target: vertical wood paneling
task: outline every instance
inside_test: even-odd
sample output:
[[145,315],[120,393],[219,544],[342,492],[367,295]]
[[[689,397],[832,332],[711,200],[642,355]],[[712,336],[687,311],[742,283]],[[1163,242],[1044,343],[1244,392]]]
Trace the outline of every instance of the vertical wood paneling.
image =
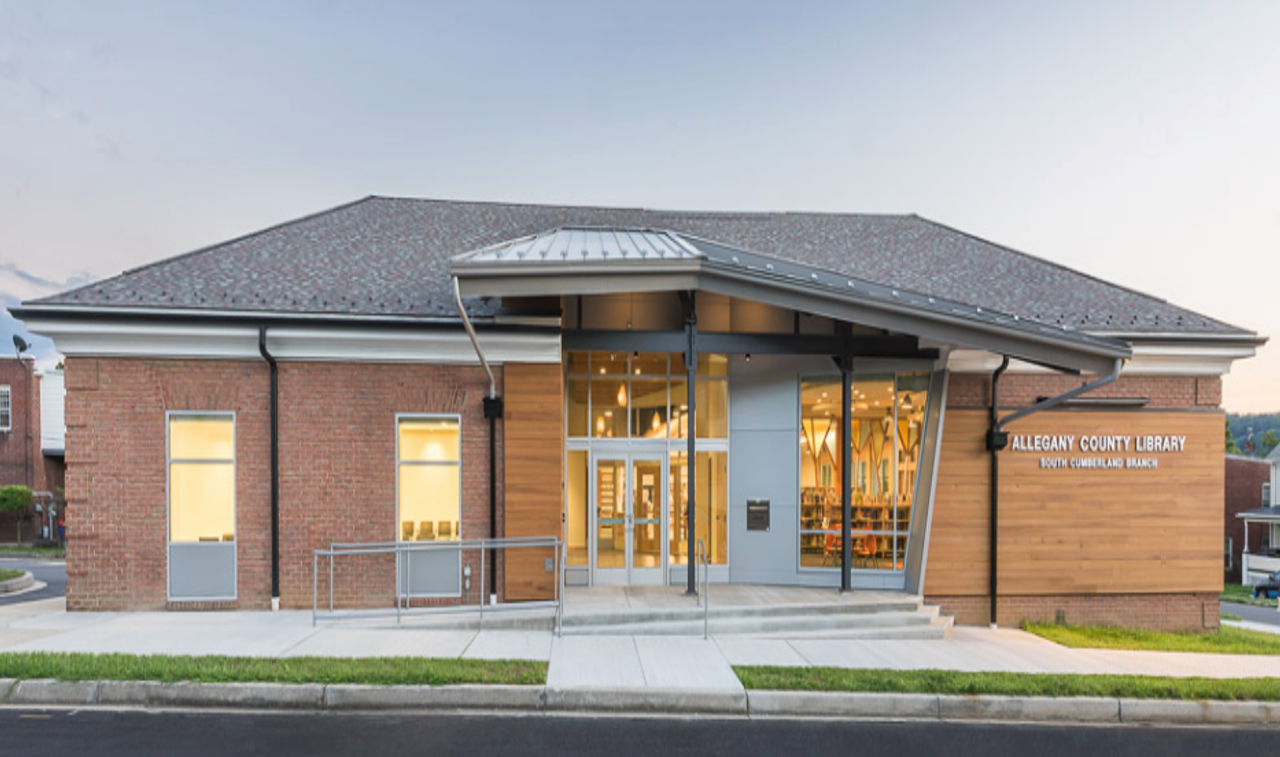
[[[504,497],[505,536],[511,537],[560,535],[563,484],[563,403],[562,370],[560,364],[506,364],[504,368]],[[508,599],[550,599],[553,595],[556,571],[546,571],[546,560],[555,557],[552,550],[517,549],[508,552],[505,565],[505,594]]]

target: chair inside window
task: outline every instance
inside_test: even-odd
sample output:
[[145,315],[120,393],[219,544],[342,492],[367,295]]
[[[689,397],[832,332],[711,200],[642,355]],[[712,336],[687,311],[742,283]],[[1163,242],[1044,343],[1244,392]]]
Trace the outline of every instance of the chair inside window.
[[414,537],[414,530],[412,521],[403,521],[402,526],[401,541],[412,541]]
[[434,541],[436,537],[433,523],[430,521],[423,521],[419,523],[417,538],[418,541]]
[[452,523],[449,521],[441,521],[438,523],[439,529],[439,538],[442,540],[447,540],[452,539]]

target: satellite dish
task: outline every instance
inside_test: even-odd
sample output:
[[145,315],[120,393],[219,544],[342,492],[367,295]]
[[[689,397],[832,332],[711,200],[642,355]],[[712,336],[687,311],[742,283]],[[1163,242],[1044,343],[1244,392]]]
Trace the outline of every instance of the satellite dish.
[[15,334],[13,337],[13,343],[18,353],[26,352],[29,348],[29,344],[19,335]]

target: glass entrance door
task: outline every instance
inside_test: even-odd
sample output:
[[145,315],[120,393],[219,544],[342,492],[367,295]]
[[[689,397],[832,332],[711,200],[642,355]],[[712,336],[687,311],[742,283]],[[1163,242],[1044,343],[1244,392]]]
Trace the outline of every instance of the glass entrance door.
[[620,456],[614,457],[597,457],[593,466],[593,522],[594,582],[601,585],[662,584],[665,559],[663,548],[663,520],[666,510],[666,491],[662,457]]

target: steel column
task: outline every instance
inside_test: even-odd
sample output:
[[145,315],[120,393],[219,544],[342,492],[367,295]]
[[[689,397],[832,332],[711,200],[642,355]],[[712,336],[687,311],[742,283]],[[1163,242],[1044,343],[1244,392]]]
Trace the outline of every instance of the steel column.
[[841,422],[842,472],[841,489],[842,497],[841,550],[842,559],[841,574],[841,590],[846,592],[851,590],[851,562],[852,558],[851,541],[852,497],[852,359],[846,346],[840,359],[842,378],[842,409]]
[[697,351],[696,292],[690,291],[688,297],[688,313],[686,321],[687,346],[685,352],[685,362],[687,386],[687,400],[688,410],[686,418],[687,434],[687,473],[686,480],[687,492],[686,501],[688,530],[686,539],[687,573],[687,594],[697,594],[697,583],[695,559],[696,525],[695,488],[696,436],[696,385]]

